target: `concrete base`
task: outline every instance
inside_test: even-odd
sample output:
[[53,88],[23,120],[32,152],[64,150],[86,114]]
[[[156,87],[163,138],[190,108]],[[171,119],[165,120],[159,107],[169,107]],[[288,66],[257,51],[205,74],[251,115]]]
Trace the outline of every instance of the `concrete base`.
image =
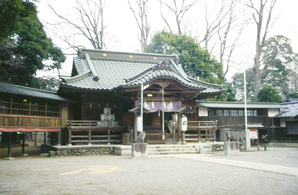
[[5,157],[4,160],[14,160],[16,158],[12,157]]
[[207,146],[200,145],[199,148],[199,153],[202,154],[210,154],[212,149],[212,146],[210,145],[205,145]]
[[132,147],[133,147],[132,152],[132,156],[133,158],[138,157],[148,157],[148,143],[134,143]]
[[56,156],[57,152],[55,151],[49,151],[49,156],[51,157]]
[[22,154],[23,157],[27,157],[30,156],[26,153]]
[[132,152],[132,146],[114,146],[115,154],[116,155],[127,156],[131,156]]
[[40,157],[41,156],[47,156],[45,157],[49,156],[49,153],[41,153]]

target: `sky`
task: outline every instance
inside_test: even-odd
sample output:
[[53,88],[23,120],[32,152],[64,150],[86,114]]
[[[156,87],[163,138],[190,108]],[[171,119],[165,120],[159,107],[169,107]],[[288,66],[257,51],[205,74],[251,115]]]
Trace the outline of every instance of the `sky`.
[[[140,52],[140,44],[138,41],[138,32],[135,20],[126,0],[106,0],[105,4],[104,15],[107,35],[106,38],[107,46],[106,50],[117,51],[136,52]],[[47,4],[50,3],[56,11],[71,18],[75,18],[71,9],[74,5],[75,0],[41,0],[38,4],[39,18],[43,24],[48,36],[53,39],[54,44],[61,48],[64,53],[73,55],[67,55],[67,60],[62,66],[61,74],[68,75],[71,73],[72,63],[72,59],[75,54],[73,50],[65,49],[68,47],[54,34],[55,28],[47,23],[53,23],[58,20],[49,8]],[[273,13],[273,18],[276,20],[269,34],[269,37],[274,35],[281,34],[291,39],[294,52],[298,52],[298,28],[297,15],[298,0],[278,0]],[[245,29],[241,39],[237,42],[242,46],[238,47],[234,54],[234,64],[229,73],[227,78],[231,78],[233,74],[248,68],[252,66],[255,53],[255,36],[256,28],[252,21]],[[204,13],[205,5],[208,5],[210,20],[215,16],[213,14],[218,7],[219,0],[200,0],[194,7],[190,9],[184,19],[185,24],[189,30],[191,28],[191,35],[195,37],[199,40],[202,36],[204,31]],[[157,0],[149,0],[149,22],[151,26],[150,35],[152,37],[156,33],[167,28],[160,15],[159,5]],[[37,75],[40,76],[49,75],[49,72],[40,71]],[[57,75],[57,71],[52,71],[51,75]],[[215,58],[216,56],[216,52],[214,52]],[[257,0],[252,1],[257,2]]]

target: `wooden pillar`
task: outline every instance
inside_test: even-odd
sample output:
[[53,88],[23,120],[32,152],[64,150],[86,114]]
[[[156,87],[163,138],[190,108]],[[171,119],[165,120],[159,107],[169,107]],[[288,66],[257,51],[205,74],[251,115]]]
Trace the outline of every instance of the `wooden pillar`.
[[89,130],[88,141],[88,145],[91,145],[91,130]]
[[9,136],[8,149],[8,158],[11,158],[11,142],[12,136],[12,132],[9,132]]
[[24,156],[25,152],[25,132],[23,132],[22,135],[22,153]]
[[58,133],[58,141],[57,146],[61,146],[61,142],[62,132],[62,128],[60,128],[60,131]]
[[13,97],[11,95],[10,102],[10,113],[8,114],[13,114]]
[[106,144],[110,145],[110,130],[108,130],[107,133],[108,143]]
[[71,146],[72,144],[71,143],[71,139],[72,133],[70,129],[69,130],[69,134],[68,141],[68,145]]
[[44,132],[44,153],[46,153],[47,141],[47,132]]

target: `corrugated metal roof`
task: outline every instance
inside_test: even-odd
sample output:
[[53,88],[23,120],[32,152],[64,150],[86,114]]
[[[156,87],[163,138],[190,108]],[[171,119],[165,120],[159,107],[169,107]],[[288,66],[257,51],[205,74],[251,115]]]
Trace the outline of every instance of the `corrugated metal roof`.
[[276,118],[293,118],[297,116],[298,116],[298,102],[286,102],[288,103],[283,103],[280,105],[285,106],[281,109],[281,113],[278,115],[274,117]]
[[[64,78],[62,85],[76,88],[102,90],[112,90],[119,87],[131,87],[140,85],[141,82],[146,83],[158,78],[166,78],[175,80],[186,87],[195,88],[203,94],[206,93],[220,93],[224,91],[221,85],[215,85],[207,83],[188,77],[181,66],[176,64],[177,56],[173,55],[147,54],[120,52],[114,52],[99,50],[85,50],[80,51],[79,57],[74,58],[74,65],[79,75],[69,78]],[[164,59],[170,67],[170,69],[153,69]],[[88,53],[87,58],[83,56]],[[98,80],[93,78],[98,78]]]
[[32,88],[16,85],[11,84],[3,83],[0,82],[0,92],[14,94],[27,96],[31,97],[35,97],[49,99],[60,101],[70,101],[66,99],[61,97],[58,95],[56,93],[44,90],[40,90],[38,89]]
[[[200,101],[202,102],[197,102],[197,106],[201,107],[216,108],[245,108],[244,102],[204,102]],[[276,108],[278,109],[284,107],[276,103],[260,102],[247,102],[247,108],[253,108],[257,109],[258,108]]]

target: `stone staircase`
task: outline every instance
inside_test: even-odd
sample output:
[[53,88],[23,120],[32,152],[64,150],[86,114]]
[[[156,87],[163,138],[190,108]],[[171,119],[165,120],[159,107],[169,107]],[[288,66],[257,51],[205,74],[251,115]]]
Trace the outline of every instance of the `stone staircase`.
[[194,146],[196,145],[149,145],[148,151],[148,155],[158,155],[175,154],[198,154],[199,152],[199,150]]

